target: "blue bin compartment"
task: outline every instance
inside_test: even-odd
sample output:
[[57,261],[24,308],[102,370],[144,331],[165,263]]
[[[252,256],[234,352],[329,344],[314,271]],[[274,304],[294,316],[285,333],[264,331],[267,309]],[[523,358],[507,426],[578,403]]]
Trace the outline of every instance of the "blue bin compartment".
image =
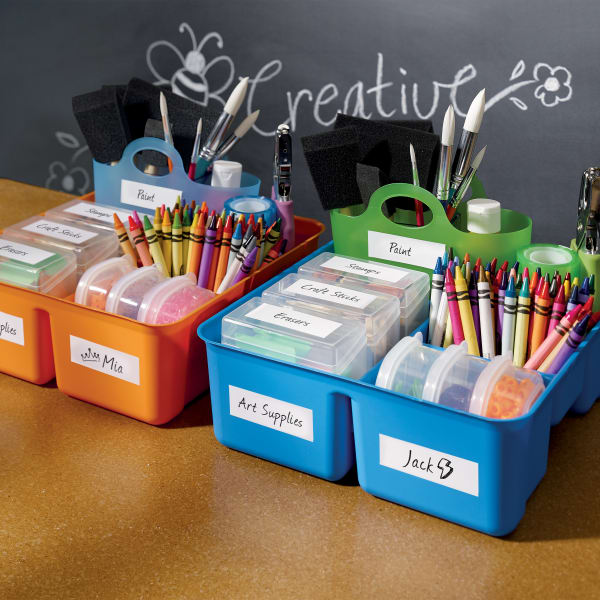
[[600,322],[594,328],[584,339],[579,348],[575,356],[575,361],[579,368],[582,375],[582,391],[579,397],[572,406],[572,411],[579,414],[583,414],[589,411],[597,399],[600,395],[600,374],[598,370],[598,356],[600,356]]

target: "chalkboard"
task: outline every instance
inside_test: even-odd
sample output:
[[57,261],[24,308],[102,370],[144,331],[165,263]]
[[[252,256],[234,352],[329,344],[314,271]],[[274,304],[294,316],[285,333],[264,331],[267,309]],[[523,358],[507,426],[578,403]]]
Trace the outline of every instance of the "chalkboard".
[[[581,171],[600,162],[598,152],[600,80],[597,75],[600,40],[596,34],[600,5],[596,0],[583,0],[568,5],[544,0],[453,0],[446,2],[395,0],[214,1],[90,1],[16,2],[3,0],[0,9],[1,70],[2,74],[0,172],[2,176],[80,194],[92,189],[91,158],[71,111],[71,97],[110,84],[126,83],[133,76],[168,85],[196,101],[221,105],[239,76],[250,75],[252,82],[242,116],[260,107],[260,120],[231,156],[263,179],[263,193],[270,191],[273,132],[280,122],[288,121],[294,136],[294,197],[298,214],[328,220],[319,203],[301,152],[300,136],[330,127],[337,111],[374,118],[432,118],[437,132],[449,101],[462,116],[476,92],[485,86],[488,103],[478,145],[489,145],[480,174],[489,196],[534,216],[534,240],[567,243],[574,234]],[[189,73],[206,80],[207,94],[189,85]]]

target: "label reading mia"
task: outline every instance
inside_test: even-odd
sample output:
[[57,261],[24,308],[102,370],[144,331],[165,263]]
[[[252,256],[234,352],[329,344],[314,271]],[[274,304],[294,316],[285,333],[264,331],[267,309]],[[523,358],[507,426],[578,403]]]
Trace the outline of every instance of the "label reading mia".
[[21,262],[31,265],[35,265],[48,259],[56,255],[55,254],[38,248],[5,239],[0,239],[0,256]]
[[181,190],[177,190],[123,179],[121,182],[121,203],[137,206],[153,212],[156,207],[164,204],[168,206],[174,205],[178,197],[183,195]]
[[314,298],[321,298],[335,303],[364,309],[376,299],[374,295],[342,287],[332,285],[317,281],[304,279],[299,279],[284,290],[287,292],[293,292],[297,294]]
[[64,241],[67,241],[79,245],[97,236],[97,233],[85,230],[53,221],[44,219],[40,219],[22,228],[23,230],[43,235]]
[[110,225],[114,223],[113,215],[115,212],[121,221],[127,221],[128,217],[133,214],[129,211],[117,210],[110,208],[104,208],[97,205],[95,203],[83,201],[65,209],[65,212],[81,216],[88,217],[95,220],[104,222]]
[[71,335],[70,340],[71,361],[82,366],[131,383],[140,386],[139,358],[135,356]]
[[267,304],[262,304],[246,314],[247,317],[257,319],[264,322],[284,327],[293,330],[306,333],[310,335],[324,339],[340,327],[341,323],[284,307]]
[[0,340],[3,340],[24,346],[24,322],[22,318],[17,316],[11,315],[0,311]]
[[393,235],[372,231],[368,231],[368,251],[369,257],[399,262],[416,266],[432,269],[438,256],[443,256],[445,249],[445,245],[441,243],[425,241],[401,236]]
[[449,454],[385,435],[379,433],[380,459],[380,465],[411,475],[475,496],[479,496],[478,481],[478,463]]
[[399,268],[360,261],[349,258],[335,256],[324,262],[321,266],[325,268],[329,268],[375,279],[385,281],[392,283],[396,283],[407,275],[407,271]]
[[231,415],[257,424],[266,427],[313,442],[313,410],[237,387],[229,385],[230,413]]

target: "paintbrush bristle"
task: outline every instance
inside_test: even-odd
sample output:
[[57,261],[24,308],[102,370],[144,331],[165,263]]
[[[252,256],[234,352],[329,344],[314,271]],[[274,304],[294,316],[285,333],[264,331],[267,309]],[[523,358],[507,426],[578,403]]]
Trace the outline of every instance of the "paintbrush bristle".
[[252,127],[256,121],[260,113],[260,110],[256,110],[245,118],[235,130],[234,135],[239,138],[243,137]]
[[450,105],[447,110],[444,117],[441,138],[441,144],[445,146],[453,146],[455,129],[455,117],[454,110],[452,105]]
[[471,164],[471,168],[475,169],[476,171],[479,167],[481,162],[484,156],[487,146],[484,146],[480,152],[476,155]]
[[485,87],[476,95],[471,104],[466,117],[463,129],[474,133],[478,133],[480,128],[485,108]]
[[247,90],[249,77],[245,77],[241,79],[233,90],[226,103],[224,109],[225,112],[235,117],[245,97]]

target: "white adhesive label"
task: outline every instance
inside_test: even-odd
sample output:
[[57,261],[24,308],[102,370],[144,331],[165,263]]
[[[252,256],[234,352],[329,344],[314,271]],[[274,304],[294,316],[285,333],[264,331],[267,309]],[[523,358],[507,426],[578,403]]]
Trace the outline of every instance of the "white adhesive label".
[[343,257],[335,256],[323,263],[321,267],[334,269],[373,279],[396,283],[407,275],[407,271],[399,268],[365,262]]
[[419,240],[411,238],[372,231],[368,231],[368,251],[369,257],[387,260],[433,269],[438,256],[443,256],[445,249],[445,245],[441,243]]
[[123,179],[121,182],[121,203],[137,206],[153,212],[157,206],[159,207],[163,204],[170,206],[174,205],[177,200],[178,196],[182,196],[182,191]]
[[83,201],[65,209],[66,212],[80,216],[87,217],[91,219],[104,222],[110,225],[114,224],[113,214],[116,213],[119,218],[122,222],[127,221],[128,217],[132,215],[132,212],[115,209],[102,208],[93,203]]
[[22,318],[17,316],[11,315],[0,311],[0,340],[3,340],[24,346],[24,322]]
[[2,238],[0,241],[0,256],[21,262],[31,265],[35,265],[57,255],[53,253],[41,249]]
[[299,279],[284,290],[287,292],[292,292],[304,296],[323,299],[343,305],[355,307],[363,309],[373,302],[377,298],[374,295],[317,281],[313,281],[305,279]]
[[478,463],[422,446],[391,437],[383,434],[379,434],[380,456],[380,465],[399,471],[475,496],[479,496],[478,481]]
[[266,304],[262,304],[246,314],[247,317],[257,319],[261,321],[280,326],[293,330],[306,333],[310,335],[324,339],[340,327],[341,323],[333,321],[295,310],[286,307],[282,307]]
[[257,424],[266,427],[313,442],[313,410],[230,385],[229,389],[230,409],[231,415]]
[[96,232],[87,231],[76,227],[44,219],[41,219],[21,228],[22,230],[27,231],[61,240],[70,242],[79,245],[97,236]]
[[71,360],[72,362],[91,369],[129,382],[140,386],[139,358],[129,354],[71,335],[70,336],[70,342]]

